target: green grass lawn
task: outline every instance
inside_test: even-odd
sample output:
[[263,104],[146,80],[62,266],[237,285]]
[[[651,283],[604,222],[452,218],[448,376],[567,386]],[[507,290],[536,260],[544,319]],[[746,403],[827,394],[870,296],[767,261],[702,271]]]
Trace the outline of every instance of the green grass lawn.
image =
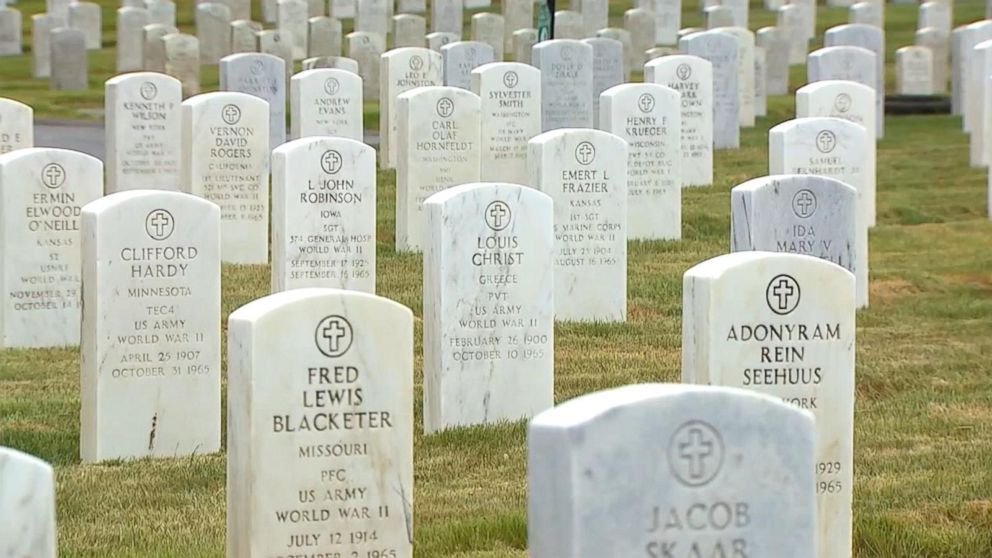
[[[889,117],[878,155],[878,225],[871,233],[871,308],[858,313],[858,336],[854,518],[856,555],[860,557],[992,557],[992,224],[986,216],[986,172],[969,168],[967,142],[957,117]],[[79,461],[79,354],[73,349],[0,351],[0,444],[27,451],[53,463],[57,471],[59,537],[62,557],[222,556],[225,531],[225,455],[83,466]],[[684,190],[684,241],[630,243],[629,320],[626,324],[559,324],[556,328],[556,400],[560,402],[589,392],[637,382],[673,382],[679,379],[681,278],[686,268],[729,249],[729,188],[767,172],[767,129],[795,114],[791,97],[771,98],[768,117],[742,133],[742,150],[717,152],[713,187]],[[525,424],[455,430],[426,438],[420,435],[420,324],[417,320],[415,479],[416,556],[521,557],[526,555]],[[111,49],[91,57],[91,92],[77,94],[51,93],[44,82],[30,79],[27,58],[0,59],[0,93],[33,104],[41,117],[74,117],[81,108],[102,106],[102,81],[111,74]],[[386,171],[379,179],[378,293],[421,311],[420,257],[393,252],[394,174]],[[260,266],[224,266],[223,314],[268,293],[268,268]],[[916,7],[897,5],[888,8],[889,84],[893,49],[911,43]],[[980,19],[984,3],[974,0],[956,3],[956,22]],[[821,9],[820,29],[844,21],[846,11]],[[752,29],[772,21],[753,1]],[[694,0],[686,0],[685,26],[699,23]],[[31,13],[44,4],[38,0],[22,0],[17,6]],[[191,2],[183,2],[180,11],[187,24]],[[797,67],[792,87],[800,86],[803,70]],[[612,15],[615,21],[627,4],[618,2]],[[108,17],[105,45],[114,38]]]

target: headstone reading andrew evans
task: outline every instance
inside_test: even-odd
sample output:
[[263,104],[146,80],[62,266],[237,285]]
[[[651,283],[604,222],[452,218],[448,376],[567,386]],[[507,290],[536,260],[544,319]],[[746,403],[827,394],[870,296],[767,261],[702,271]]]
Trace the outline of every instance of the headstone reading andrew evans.
[[195,36],[179,33],[167,35],[162,38],[165,54],[165,73],[179,80],[182,85],[183,98],[187,98],[199,93],[200,85],[200,65],[199,42]]
[[593,47],[578,40],[556,39],[542,42],[535,45],[532,52],[532,61],[534,66],[541,70],[542,88],[542,130],[547,131],[562,128],[591,128],[593,123]]
[[442,56],[437,52],[421,47],[409,47],[390,50],[382,55],[380,63],[380,115],[379,119],[380,129],[380,168],[395,169],[397,162],[398,126],[397,96],[405,92],[419,87],[438,86],[442,84]]
[[221,209],[221,257],[224,262],[244,264],[263,264],[268,262],[268,232],[269,126],[268,103],[260,98],[243,93],[216,92],[199,95],[182,103],[182,187],[185,191],[215,202]]
[[227,557],[232,558],[260,558],[286,555],[412,558],[413,534],[413,314],[397,302],[364,293],[326,289],[298,289],[264,297],[238,309],[229,318],[227,514]]
[[441,47],[443,74],[443,85],[465,89],[470,89],[472,70],[479,66],[496,61],[492,46],[485,43],[474,41],[456,41]]
[[480,165],[480,129],[481,109],[479,97],[473,93],[460,88],[435,86],[419,88],[401,94],[398,99],[399,128],[398,161],[396,176],[396,251],[421,251],[423,243],[423,202],[438,191],[454,186],[479,181]]
[[627,217],[627,171],[628,147],[624,140],[610,133],[589,129],[569,129],[547,132],[530,141],[528,163],[529,185],[549,195],[554,202],[555,257],[554,261],[555,315],[557,320],[622,322],[626,320],[627,281],[626,223]]
[[828,260],[854,273],[856,278],[856,299],[859,306],[866,306],[868,299],[868,250],[867,228],[859,222],[857,192],[854,187],[833,178],[810,175],[776,175],[752,179],[731,190],[731,252],[754,250],[802,254]]
[[648,62],[645,67],[645,82],[664,85],[680,93],[681,119],[681,186],[701,186],[713,184],[713,116],[712,63],[696,56],[684,55],[669,55]]
[[811,174],[835,178],[854,187],[859,193],[859,217],[867,228],[875,225],[875,185],[872,179],[874,175],[875,147],[867,130],[863,127],[846,120],[827,117],[796,118],[769,129],[769,174]]
[[553,332],[554,313],[552,261],[554,257],[552,200],[546,195],[526,186],[502,183],[464,184],[433,195],[425,203],[424,284],[424,429],[426,434],[453,427],[529,418],[553,405]]
[[375,292],[376,182],[374,148],[350,138],[312,137],[293,141],[273,150],[272,197],[272,292],[278,292],[295,288],[324,287]]
[[[683,382],[743,388],[774,396],[814,414],[817,435],[815,473],[818,556],[851,556],[851,536],[855,355],[855,280],[851,273],[831,262],[803,255],[743,252],[715,257],[686,271],[683,286]],[[811,510],[812,506],[793,506],[793,510]],[[798,555],[795,551],[768,555]],[[777,524],[776,530],[784,531],[784,525]],[[779,522],[792,514],[780,515]]]
[[600,97],[603,92],[617,85],[624,83],[625,79],[624,70],[624,49],[622,43],[614,39],[598,37],[583,39],[582,42],[589,45],[593,48],[593,89],[592,94],[593,128],[600,128]]
[[98,159],[76,151],[50,148],[25,148],[0,156],[0,290],[4,298],[0,310],[0,348],[31,348],[77,345],[79,341],[81,286],[79,215],[82,207],[103,194],[103,165]]
[[541,84],[540,71],[528,64],[499,62],[484,65],[472,71],[472,91],[481,97],[481,160],[480,179],[484,181],[505,182],[516,184],[527,184],[528,178],[526,166],[529,140],[541,133]]
[[601,129],[616,135],[628,142],[627,199],[627,239],[667,239],[676,240],[681,238],[681,114],[679,93],[665,86],[651,83],[618,85],[603,93],[601,104]]
[[[796,90],[796,117],[830,117],[844,119],[858,124],[871,131],[875,130],[875,122],[876,99],[874,89],[858,82],[842,80],[825,80],[810,83]],[[873,139],[873,132],[870,139]]]
[[33,110],[30,106],[14,100],[0,97],[0,155],[19,149],[33,147]]
[[55,477],[51,465],[33,456],[13,449],[0,446],[0,486],[5,487],[0,499],[0,539],[3,543],[3,553],[9,557],[57,558],[55,498]]
[[585,395],[548,410],[531,421],[528,432],[528,541],[531,558],[677,557],[682,558],[766,557],[815,558],[816,514],[813,471],[815,434],[812,416],[771,397],[728,388],[666,384],[640,384]]
[[324,68],[305,70],[292,76],[290,91],[291,123],[292,138],[299,138],[313,136],[334,136],[363,141],[364,132],[362,90],[361,78],[355,73],[344,70]]
[[286,120],[285,112],[286,102],[286,69],[284,60],[270,54],[250,53],[228,55],[220,60],[219,74],[221,90],[249,94],[264,100],[268,103],[269,124],[268,141],[268,150],[272,150],[285,142]]
[[124,190],[145,189],[179,190],[180,139],[181,119],[179,108],[182,101],[182,85],[176,78],[154,72],[138,72],[116,76],[105,82],[106,146],[106,193],[112,193]]
[[736,38],[720,32],[708,31],[687,35],[680,40],[680,50],[686,54],[700,57],[710,62],[712,66],[713,116],[713,148],[718,149],[735,149],[739,147],[740,139],[739,126],[740,116],[740,106],[738,90],[738,68],[739,46]]
[[81,458],[88,463],[121,458],[170,457],[217,452],[220,448],[220,214],[215,204],[180,192],[136,190],[112,194],[86,205],[82,213],[83,308],[81,358]]

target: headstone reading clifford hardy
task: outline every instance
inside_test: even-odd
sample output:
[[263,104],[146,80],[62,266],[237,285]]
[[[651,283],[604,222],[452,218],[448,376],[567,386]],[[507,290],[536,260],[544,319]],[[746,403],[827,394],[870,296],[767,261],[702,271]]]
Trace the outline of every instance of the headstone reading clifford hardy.
[[313,136],[334,136],[363,141],[364,130],[363,119],[362,84],[361,79],[356,73],[338,69],[323,68],[302,71],[292,77],[290,90],[291,122],[292,138],[298,138]]
[[12,557],[53,558],[57,557],[55,498],[55,476],[51,465],[35,457],[11,448],[0,447],[0,485],[5,488],[0,500],[0,539],[3,543],[3,550],[6,555]]
[[426,434],[447,428],[529,418],[553,405],[553,214],[551,198],[527,186],[501,183],[459,185],[429,197],[425,204],[424,289],[424,427]]
[[27,348],[68,346],[79,344],[81,295],[80,232],[79,216],[83,206],[101,196],[103,192],[103,166],[98,159],[76,151],[50,148],[24,148],[0,156],[0,289],[4,298],[0,310],[0,348]]
[[622,138],[606,132],[588,129],[567,129],[544,133],[530,141],[528,163],[529,185],[549,195],[554,202],[555,256],[554,260],[556,320],[621,322],[626,320],[627,278],[627,172],[628,146]]
[[109,195],[86,206],[82,213],[83,309],[81,359],[81,458],[86,463],[122,458],[175,457],[216,452],[220,449],[220,215],[216,204],[179,192],[136,190]]
[[470,91],[452,87],[422,87],[403,93],[398,97],[399,131],[398,147],[396,221],[396,251],[420,251],[423,245],[424,223],[423,204],[427,198],[439,191],[453,186],[480,181],[480,127],[481,111],[479,97]]
[[681,181],[682,186],[701,186],[713,184],[713,116],[712,63],[696,56],[684,55],[669,55],[649,62],[645,67],[644,82],[662,84],[681,93]]
[[413,317],[411,311],[398,303],[369,294],[329,289],[296,289],[257,300],[235,311],[229,318],[228,371],[227,557],[232,558],[259,558],[290,554],[409,558],[413,556]]
[[547,131],[562,128],[591,128],[593,123],[593,47],[578,40],[556,39],[539,43],[533,47],[533,65],[542,71],[542,130]]
[[286,69],[284,60],[270,54],[250,53],[244,53],[225,56],[220,62],[220,90],[243,93],[258,97],[268,102],[269,125],[268,150],[274,149],[285,142],[286,122]]
[[816,556],[816,507],[814,491],[814,427],[811,415],[765,395],[727,388],[668,384],[640,384],[585,395],[548,410],[531,421],[528,431],[528,544],[531,558],[677,557],[736,558],[764,556],[811,558]]
[[312,137],[293,141],[273,150],[272,205],[272,291],[277,292],[296,288],[323,287],[375,292],[376,181],[374,149],[366,144],[348,138]]
[[628,144],[627,195],[627,239],[667,239],[676,240],[681,238],[681,98],[679,92],[659,84],[643,83],[619,85],[606,91],[601,100],[601,128],[625,140]]
[[242,93],[215,92],[196,96],[182,103],[182,189],[220,205],[222,260],[229,263],[250,264],[268,263],[268,230],[269,126],[268,103],[260,98]]
[[541,133],[541,82],[540,71],[528,64],[516,63],[494,63],[481,66],[472,71],[472,91],[481,98],[481,162],[480,179],[484,181],[508,182],[515,184],[528,184],[527,166],[528,144],[529,140]]
[[[850,556],[853,473],[855,342],[854,276],[832,262],[803,255],[744,252],[719,256],[687,270],[683,284],[683,382],[742,388],[781,398],[783,402],[812,412],[816,420],[815,482],[818,556]],[[781,521],[793,515],[788,513],[774,521],[776,532],[787,532]],[[813,507],[809,503],[792,509],[810,513]],[[780,555],[803,555],[793,549]]]
[[14,100],[0,97],[0,156],[15,150],[33,146],[33,110],[30,106]]
[[107,193],[137,189],[180,190],[179,179],[181,119],[179,107],[182,101],[182,84],[173,77],[154,72],[139,72],[120,75],[108,80],[105,85]]

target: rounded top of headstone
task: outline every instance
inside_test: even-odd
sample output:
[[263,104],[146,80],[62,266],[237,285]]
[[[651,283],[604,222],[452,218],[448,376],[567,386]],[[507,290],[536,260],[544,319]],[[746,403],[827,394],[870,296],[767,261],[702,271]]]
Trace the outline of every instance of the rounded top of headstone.
[[857,196],[857,189],[841,180],[825,176],[790,174],[781,174],[754,178],[732,188],[732,192],[753,192],[768,188],[776,189],[785,184],[800,185],[805,187],[831,189],[844,190],[848,196]]
[[82,208],[82,215],[95,215],[119,208],[123,205],[127,205],[137,200],[154,200],[156,204],[165,203],[184,204],[188,206],[200,206],[218,214],[220,210],[218,205],[199,196],[182,192],[163,190],[145,190],[138,189],[119,192],[107,195],[91,202]]
[[0,97],[0,111],[9,111],[14,110],[27,111],[33,114],[33,108],[27,104],[8,98]]
[[496,188],[520,199],[528,198],[528,203],[553,203],[552,199],[546,194],[538,190],[523,185],[501,182],[478,182],[463,184],[442,190],[430,196],[424,203],[433,205],[437,204],[442,205],[455,198],[487,189]]
[[0,155],[0,165],[13,163],[24,160],[33,159],[58,159],[62,160],[71,159],[76,159],[78,165],[98,165],[102,170],[103,162],[99,159],[83,152],[67,149],[43,147],[31,147],[16,150]]
[[255,322],[264,318],[273,313],[295,305],[311,306],[318,303],[323,299],[331,298],[336,299],[341,298],[367,304],[371,303],[390,308],[394,311],[400,311],[408,315],[411,320],[413,312],[404,305],[384,297],[358,291],[328,288],[304,288],[286,291],[269,295],[245,304],[230,314],[229,322],[243,321],[248,322]]
[[716,279],[727,273],[731,273],[739,269],[754,266],[774,266],[803,267],[815,269],[821,274],[840,273],[850,280],[852,298],[855,278],[853,274],[846,269],[828,260],[802,254],[756,251],[743,251],[721,255],[704,261],[692,267],[685,272],[686,276],[700,277]]
[[864,56],[870,56],[873,60],[876,54],[868,49],[859,46],[845,45],[840,45],[836,46],[826,46],[809,53],[808,57],[818,57],[834,55],[853,54]]
[[137,83],[154,82],[158,88],[163,84],[168,84],[181,94],[181,82],[172,76],[157,72],[136,71],[117,75],[110,78],[105,81],[105,87],[113,87],[132,82]]
[[326,136],[310,136],[286,142],[272,150],[273,155],[288,155],[298,150],[311,150],[320,149],[325,146],[329,149],[335,147],[339,149],[352,149],[358,152],[367,151],[374,151],[374,148],[367,144],[350,138]]
[[53,474],[53,468],[49,463],[33,455],[12,448],[0,446],[0,470],[4,469],[8,463],[13,463],[23,467],[29,467],[42,470],[47,471],[49,475]]
[[605,96],[613,99],[617,103],[617,98],[630,97],[629,101],[636,104],[642,113],[649,113],[654,109],[658,100],[642,97],[646,94],[650,94],[654,96],[669,97],[668,102],[677,102],[681,98],[681,94],[673,89],[664,85],[656,83],[624,83],[612,87],[606,90],[601,94],[601,98]]
[[543,133],[531,139],[529,143],[533,145],[541,145],[561,141],[565,141],[570,138],[574,138],[578,141],[583,140],[594,141],[599,145],[606,145],[610,144],[626,153],[627,149],[627,142],[618,136],[611,133],[590,128],[562,128]]
[[847,80],[823,80],[806,84],[796,90],[796,94],[811,94],[836,88],[840,88],[857,91],[860,91],[874,99],[874,89],[868,86],[858,82]]
[[254,106],[254,110],[264,110],[267,115],[270,106],[267,101],[253,95],[237,92],[219,91],[197,94],[183,101],[182,105],[189,107],[197,107],[213,103],[219,103],[223,102],[232,103],[238,103],[245,106]]
[[684,64],[688,64],[692,67],[706,67],[711,69],[713,63],[699,56],[684,54],[673,54],[649,60],[644,67],[652,67],[659,68],[672,65]]
[[498,72],[514,71],[518,73],[539,75],[540,71],[532,65],[518,62],[491,62],[476,67],[472,70],[471,74],[478,74],[483,75]]
[[[665,384],[657,383],[630,385],[580,396],[560,404],[532,419],[530,428],[553,428],[557,429],[575,427],[609,414],[619,408],[642,404],[660,404],[689,397],[699,408],[719,409],[732,401],[745,402],[749,405],[761,406],[774,413],[800,417],[812,427],[813,414],[785,403],[779,398],[753,391],[726,387],[683,384]],[[727,255],[729,256],[761,254],[754,251]]]
[[865,127],[850,120],[827,116],[817,116],[813,117],[803,117],[797,118],[783,122],[773,127],[769,131],[769,135],[778,134],[788,134],[799,130],[828,128],[855,135],[867,134]]
[[476,105],[480,104],[479,96],[468,90],[457,87],[449,86],[425,86],[412,89],[401,94],[396,98],[399,100],[409,100],[421,97],[430,98],[434,96],[457,97],[468,100],[474,100]]

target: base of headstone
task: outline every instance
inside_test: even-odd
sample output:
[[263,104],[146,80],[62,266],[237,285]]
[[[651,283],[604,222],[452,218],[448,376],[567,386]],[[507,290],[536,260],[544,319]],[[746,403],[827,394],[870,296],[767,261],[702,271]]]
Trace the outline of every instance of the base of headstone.
[[951,104],[951,98],[948,96],[934,95],[887,95],[885,98],[885,106],[884,110],[886,115],[944,114],[950,114],[952,109]]

